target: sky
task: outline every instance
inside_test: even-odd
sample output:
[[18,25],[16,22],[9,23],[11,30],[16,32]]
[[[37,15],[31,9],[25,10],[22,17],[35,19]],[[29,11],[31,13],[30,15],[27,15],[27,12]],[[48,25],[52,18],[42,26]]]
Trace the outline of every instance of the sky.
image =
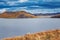
[[60,0],[0,0],[0,13],[2,13],[6,11],[26,11],[32,13],[55,13],[60,12]]

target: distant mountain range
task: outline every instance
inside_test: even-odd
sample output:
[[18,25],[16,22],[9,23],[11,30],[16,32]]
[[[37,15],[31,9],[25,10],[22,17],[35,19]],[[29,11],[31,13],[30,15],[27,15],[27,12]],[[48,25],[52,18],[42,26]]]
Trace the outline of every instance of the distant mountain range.
[[50,18],[60,18],[60,14],[58,15],[53,16]]
[[35,16],[30,13],[24,11],[21,11],[17,12],[5,12],[1,14],[0,13],[0,18],[36,18],[38,16]]
[[43,14],[41,13],[37,13],[32,15],[39,16],[52,16],[49,18],[60,18],[60,13],[47,13]]
[[[15,12],[5,12],[1,14],[0,13],[0,18],[42,18],[40,17],[45,18],[60,18],[60,13],[48,13],[42,14],[44,13],[38,13],[34,14],[24,11],[19,11]],[[48,17],[49,16],[51,17]]]
[[46,14],[40,13],[36,13],[32,15],[38,16],[43,15],[41,16],[51,15],[55,15],[60,14],[60,13],[44,13]]

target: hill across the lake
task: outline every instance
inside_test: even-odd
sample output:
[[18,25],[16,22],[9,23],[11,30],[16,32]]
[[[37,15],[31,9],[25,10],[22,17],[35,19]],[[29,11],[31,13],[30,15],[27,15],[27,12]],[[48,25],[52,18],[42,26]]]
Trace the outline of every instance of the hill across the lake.
[[0,18],[37,18],[37,16],[35,16],[30,13],[24,11],[21,11],[17,12],[5,12],[1,14],[0,13]]

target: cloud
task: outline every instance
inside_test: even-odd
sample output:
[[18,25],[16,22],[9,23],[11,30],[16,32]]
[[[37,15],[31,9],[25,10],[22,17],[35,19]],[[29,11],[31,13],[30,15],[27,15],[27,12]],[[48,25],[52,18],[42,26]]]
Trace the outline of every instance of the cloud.
[[1,2],[0,0],[0,5],[4,4],[3,5],[13,6],[14,5],[18,5],[20,3],[27,2],[29,0],[2,0]]
[[19,2],[24,3],[22,2],[27,2],[29,0],[19,0]]
[[6,3],[4,2],[0,2],[0,6],[6,6]]
[[10,6],[16,5],[18,3],[15,1],[13,2],[8,2],[6,3]]
[[4,8],[2,9],[0,9],[0,14],[5,12],[8,11]]
[[60,2],[60,0],[39,0],[42,2]]
[[[59,2],[56,2],[57,0],[4,0],[5,1],[0,3],[0,5],[3,5],[3,6],[13,6],[13,7],[16,6],[17,7],[19,6],[20,7],[20,6],[26,6],[27,7],[27,6],[33,6],[34,5],[44,6],[44,7],[54,8],[59,6],[60,7],[59,5],[60,5],[60,1]],[[58,4],[59,4],[59,5]]]
[[11,7],[13,8],[8,8],[7,11],[18,11],[27,9],[27,7]]
[[13,12],[20,11],[24,11],[29,12],[34,14],[35,13],[56,13],[60,12],[60,8],[50,9],[28,9],[28,7],[14,7],[10,8],[6,8],[0,9],[0,13],[2,13],[6,11]]
[[[60,1],[58,0],[48,0],[50,1],[46,0],[24,0],[26,1],[22,0],[2,0],[0,3],[1,8],[3,4],[4,8],[6,5],[6,8],[0,9],[1,14],[2,13],[6,11],[21,11],[22,10],[33,13],[38,13],[36,12],[40,13],[53,12],[60,12],[60,8],[59,4],[60,6]],[[10,7],[10,8],[8,7],[9,5]],[[11,7],[11,6],[12,6],[13,7]],[[59,8],[58,9],[58,7],[59,7]],[[56,9],[55,10],[55,8],[56,8]]]
[[31,5],[33,6],[29,6],[32,7],[41,7],[39,6]]
[[13,0],[2,0],[1,2],[0,0],[0,5],[1,5],[5,6],[4,5],[8,6],[12,6],[17,4],[20,3],[16,0],[15,1]]
[[49,13],[56,13],[60,12],[60,8],[57,8],[53,9],[27,9],[29,10],[25,9],[23,10],[34,14],[35,13],[44,13],[42,14]]

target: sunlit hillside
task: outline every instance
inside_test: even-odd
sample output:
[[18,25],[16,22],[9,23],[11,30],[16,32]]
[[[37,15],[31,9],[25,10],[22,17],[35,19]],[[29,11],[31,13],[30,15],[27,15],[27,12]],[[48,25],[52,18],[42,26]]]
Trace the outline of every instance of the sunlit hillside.
[[0,18],[36,18],[38,16],[35,16],[27,12],[23,11],[18,11],[20,12],[5,12],[1,14],[0,13]]

